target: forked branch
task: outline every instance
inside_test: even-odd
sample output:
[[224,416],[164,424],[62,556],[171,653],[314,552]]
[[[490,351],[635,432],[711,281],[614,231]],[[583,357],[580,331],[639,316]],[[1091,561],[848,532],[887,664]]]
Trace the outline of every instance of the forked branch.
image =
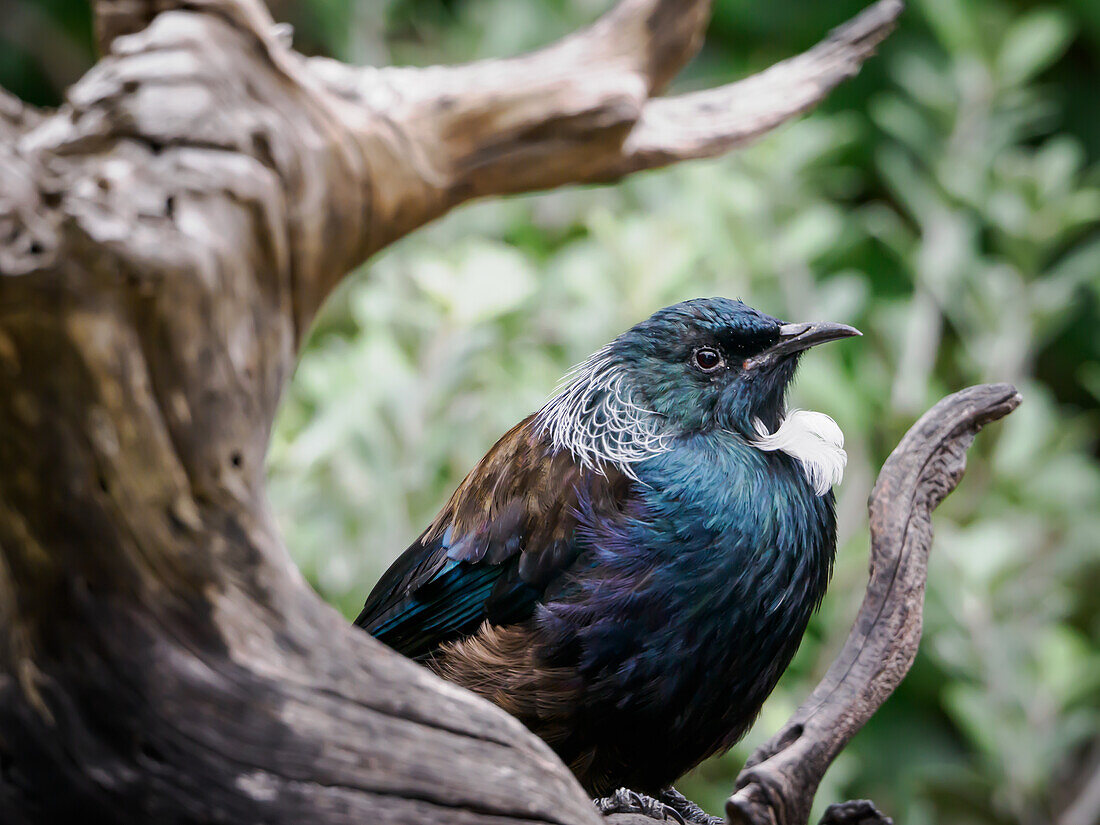
[[418,69],[352,69],[331,61],[314,61],[312,67],[333,91],[356,105],[360,138],[374,143],[376,155],[393,161],[392,167],[376,169],[376,181],[389,179],[375,200],[386,234],[374,240],[382,244],[470,198],[550,188],[571,183],[612,181],[630,173],[695,158],[712,157],[745,144],[819,103],[839,82],[853,75],[892,29],[903,8],[902,0],[880,0],[805,54],[783,62],[756,76],[708,91],[667,98],[652,97],[695,51],[705,25],[709,3],[681,0],[634,0],[622,3],[595,25],[537,53],[510,59],[485,61],[465,66]]
[[[818,103],[839,82],[855,73],[892,29],[903,7],[901,0],[880,0],[813,49],[757,76],[716,89],[673,98],[653,98],[697,51],[709,16],[709,0],[624,0],[589,27],[533,54],[454,67],[360,69],[325,59],[306,60],[285,45],[259,0],[99,0],[96,7],[101,46],[113,50],[91,88],[100,96],[76,95],[76,108],[118,107],[115,118],[86,120],[85,129],[99,127],[168,145],[215,145],[250,155],[279,174],[287,190],[287,226],[297,237],[296,314],[304,326],[335,282],[365,257],[466,200],[480,196],[537,190],[573,183],[610,181],[633,172],[687,159],[714,156],[750,141]],[[218,89],[218,111],[206,110],[193,88]],[[249,88],[226,82],[225,70],[260,81]],[[234,34],[245,53],[226,54],[226,43]],[[159,14],[155,24],[123,43],[117,36],[140,31]]]

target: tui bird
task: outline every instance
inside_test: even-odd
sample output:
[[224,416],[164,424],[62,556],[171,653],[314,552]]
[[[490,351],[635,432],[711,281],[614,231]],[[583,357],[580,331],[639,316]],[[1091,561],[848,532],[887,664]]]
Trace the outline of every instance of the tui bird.
[[571,371],[554,398],[503,436],[469,474],[430,526],[379,580],[356,622],[383,642],[502,707],[550,744],[594,797],[605,797],[623,787],[699,812],[671,789],[672,783],[702,760],[728,749],[746,732],[793,655],[830,579],[836,543],[833,485],[840,481],[846,461],[841,430],[823,413],[786,410],[785,395],[804,349],[860,332],[838,323],[784,323],[733,299],[694,299],[668,307],[627,331]]

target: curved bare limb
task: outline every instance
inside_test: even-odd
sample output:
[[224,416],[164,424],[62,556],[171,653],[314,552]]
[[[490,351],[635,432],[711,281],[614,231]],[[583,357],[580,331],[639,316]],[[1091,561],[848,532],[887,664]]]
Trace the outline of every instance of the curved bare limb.
[[[854,73],[892,29],[902,9],[902,0],[880,0],[815,48],[754,77],[713,90],[672,98],[653,98],[697,51],[709,14],[709,0],[624,0],[590,27],[532,54],[453,67],[359,69],[326,59],[305,60],[285,46],[259,0],[101,0],[97,5],[102,44],[113,44],[108,59],[74,91],[75,114],[87,120],[81,138],[106,141],[128,136],[166,145],[209,144],[251,156],[309,195],[303,199],[288,198],[284,222],[301,236],[288,241],[299,253],[294,295],[299,326],[304,327],[332,286],[353,266],[392,241],[470,198],[615,179],[629,173],[692,158],[713,156],[743,144],[817,104],[839,82]],[[256,88],[226,83],[226,71],[265,81]],[[113,118],[88,117],[105,108],[119,109]],[[122,41],[118,34],[141,31]]]
[[747,79],[708,91],[668,98],[652,97],[694,52],[705,23],[708,3],[641,0],[623,3],[591,27],[535,54],[462,66],[419,69],[352,69],[332,61],[314,60],[310,66],[330,90],[354,104],[360,139],[370,141],[391,164],[383,174],[391,180],[375,203],[383,232],[373,242],[382,245],[462,202],[477,197],[550,188],[571,183],[612,181],[630,173],[690,159],[715,156],[751,141],[817,104],[842,80],[853,75],[893,28],[903,8],[902,0],[880,0],[808,52]]
[[864,62],[891,31],[904,6],[901,0],[886,0],[869,7],[809,51],[775,65],[765,71],[730,85],[676,97],[652,99],[644,106],[639,121],[625,142],[622,163],[610,176],[658,167],[691,158],[711,157],[745,145],[820,102],[839,83],[857,73]]
[[981,427],[1010,413],[1021,402],[1018,392],[1008,384],[974,386],[941,400],[910,429],[883,467],[869,500],[872,547],[870,580],[864,600],[846,643],[821,682],[781,730],[751,756],[726,807],[728,819],[736,825],[805,825],[817,787],[833,759],[900,683],[915,658],[921,634],[923,601],[932,535],[931,512],[956,487],[965,469],[967,449]]

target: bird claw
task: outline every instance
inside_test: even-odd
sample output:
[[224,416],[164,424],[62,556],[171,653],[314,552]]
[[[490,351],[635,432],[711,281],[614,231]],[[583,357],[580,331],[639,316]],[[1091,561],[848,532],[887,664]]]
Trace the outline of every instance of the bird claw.
[[621,788],[609,796],[593,800],[596,807],[605,817],[612,814],[640,814],[657,820],[669,820],[681,825],[689,825],[682,815],[674,808],[652,797],[641,794],[627,788]]
[[826,810],[819,825],[893,825],[893,820],[878,810],[874,803],[869,800],[854,800],[830,805]]
[[725,819],[707,814],[702,808],[679,792],[673,787],[669,787],[660,793],[659,800],[679,814],[681,818],[690,825],[724,825]]

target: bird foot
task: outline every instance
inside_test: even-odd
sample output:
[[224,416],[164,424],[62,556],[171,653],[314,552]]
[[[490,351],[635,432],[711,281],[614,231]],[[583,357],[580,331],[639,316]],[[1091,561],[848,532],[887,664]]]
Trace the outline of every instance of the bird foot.
[[819,825],[893,825],[893,820],[879,811],[875,805],[869,800],[854,800],[830,805],[826,810]]
[[712,816],[708,814],[694,802],[680,793],[674,787],[669,787],[660,793],[658,799],[663,803],[677,812],[690,825],[724,825],[724,818]]
[[658,820],[670,820],[681,825],[690,825],[683,816],[674,808],[655,798],[641,794],[626,788],[621,788],[609,796],[593,800],[596,807],[603,815],[607,816],[613,814],[640,814]]

